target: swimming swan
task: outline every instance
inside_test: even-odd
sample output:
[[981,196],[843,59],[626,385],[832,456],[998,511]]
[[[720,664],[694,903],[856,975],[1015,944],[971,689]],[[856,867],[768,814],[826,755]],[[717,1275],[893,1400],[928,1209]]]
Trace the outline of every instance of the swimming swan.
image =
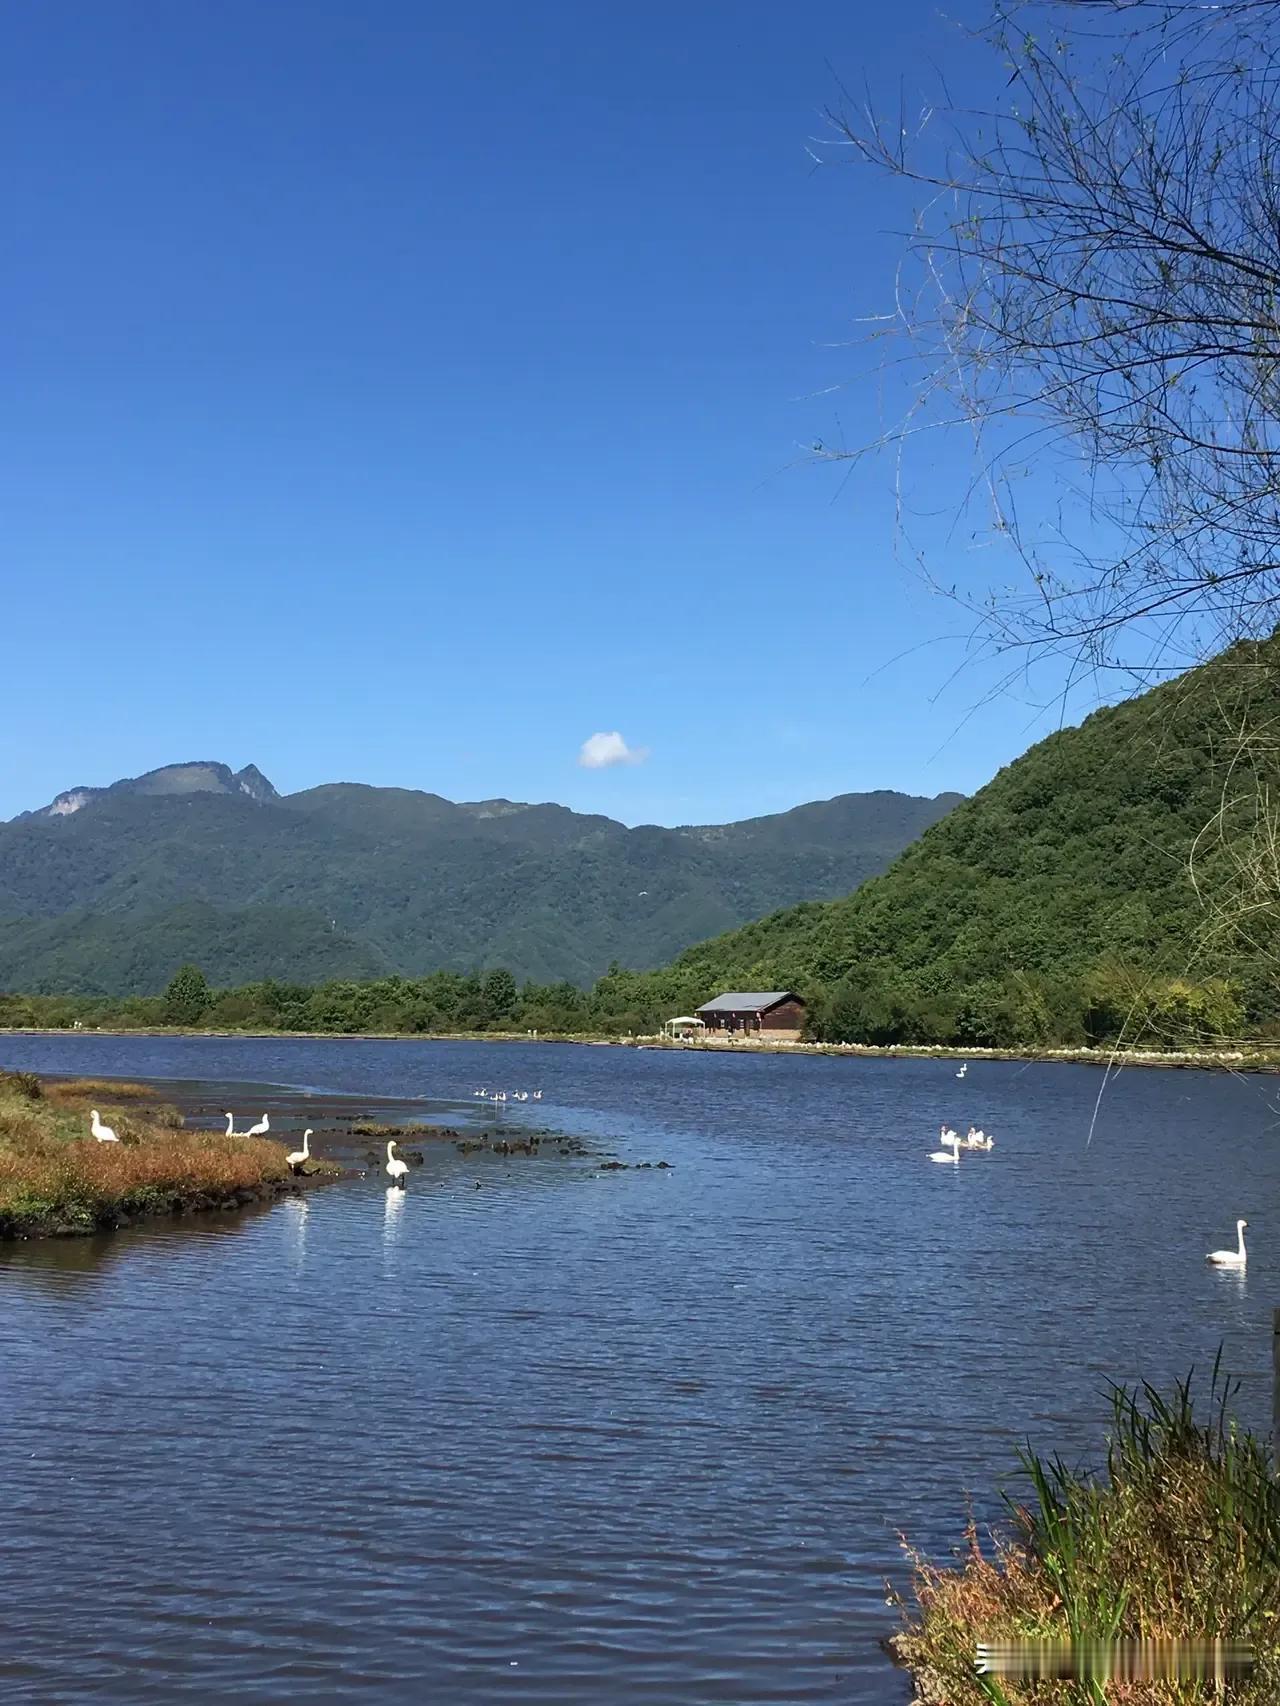
[[1238,1246],[1237,1250],[1220,1250],[1208,1253],[1205,1258],[1208,1263],[1221,1267],[1242,1268],[1246,1266],[1247,1259],[1244,1236],[1244,1232],[1248,1224],[1246,1220],[1240,1218],[1237,1222]]
[[929,1158],[932,1162],[951,1164],[958,1164],[959,1154],[959,1143],[958,1134],[949,1131],[944,1126],[941,1130],[941,1142],[947,1147],[930,1153]]

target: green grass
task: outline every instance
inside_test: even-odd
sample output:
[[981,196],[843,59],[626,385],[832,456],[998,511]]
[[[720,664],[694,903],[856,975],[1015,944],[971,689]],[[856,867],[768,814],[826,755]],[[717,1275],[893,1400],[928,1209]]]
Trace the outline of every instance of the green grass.
[[1147,1385],[1135,1392],[1116,1389],[1105,1471],[1092,1476],[1027,1450],[1021,1457],[1030,1497],[1010,1503],[1010,1530],[984,1550],[974,1529],[963,1566],[948,1568],[914,1559],[914,1601],[894,1648],[927,1699],[959,1706],[988,1702],[1096,1706],[1175,1706],[1217,1699],[1210,1683],[1176,1682],[997,1682],[974,1675],[974,1651],[978,1640],[1013,1636],[1105,1641],[1119,1636],[1246,1639],[1260,1660],[1252,1678],[1228,1684],[1232,1706],[1273,1706],[1280,1698],[1280,1488],[1263,1445],[1231,1421],[1227,1407],[1233,1390],[1214,1367],[1208,1422],[1197,1421],[1187,1380],[1167,1399]]

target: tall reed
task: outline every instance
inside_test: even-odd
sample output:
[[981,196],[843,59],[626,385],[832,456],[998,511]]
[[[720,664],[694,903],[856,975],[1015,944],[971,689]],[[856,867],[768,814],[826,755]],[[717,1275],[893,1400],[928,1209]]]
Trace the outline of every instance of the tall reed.
[[1084,1646],[1127,1638],[1246,1641],[1258,1656],[1252,1676],[1228,1683],[1229,1699],[1241,1706],[1273,1706],[1280,1701],[1280,1490],[1264,1445],[1230,1419],[1230,1402],[1237,1389],[1215,1364],[1209,1385],[1207,1421],[1196,1419],[1190,1376],[1167,1398],[1150,1386],[1113,1389],[1105,1471],[1093,1476],[1026,1448],[1020,1456],[1029,1496],[1007,1499],[1009,1526],[985,1551],[974,1528],[962,1567],[943,1568],[914,1557],[914,1602],[893,1649],[915,1678],[920,1698],[944,1706],[983,1702],[1099,1706],[1177,1706],[1219,1698],[1214,1684],[1189,1681],[1003,1681],[974,1674],[977,1642],[1010,1637],[1060,1637]]

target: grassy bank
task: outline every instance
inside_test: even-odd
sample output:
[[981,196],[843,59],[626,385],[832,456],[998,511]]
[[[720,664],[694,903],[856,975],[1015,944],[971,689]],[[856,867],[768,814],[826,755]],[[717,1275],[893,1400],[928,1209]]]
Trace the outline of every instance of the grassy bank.
[[[0,1073],[0,1238],[85,1233],[127,1224],[140,1216],[233,1206],[278,1193],[292,1184],[283,1146],[274,1142],[185,1129],[177,1111],[153,1100],[147,1086],[78,1080],[54,1085],[25,1073]],[[90,1134],[90,1108],[118,1133],[120,1143],[98,1143]],[[314,1173],[326,1177],[339,1171],[320,1164]]]
[[1121,1638],[1225,1639],[1250,1643],[1259,1661],[1252,1677],[1227,1683],[1227,1697],[1239,1706],[1273,1706],[1280,1697],[1280,1487],[1261,1443],[1236,1428],[1227,1415],[1230,1392],[1214,1370],[1208,1422],[1196,1420],[1188,1382],[1168,1400],[1148,1388],[1139,1393],[1115,1392],[1106,1467],[1093,1476],[1026,1453],[1023,1460],[1031,1496],[1010,1504],[1010,1531],[985,1549],[971,1532],[966,1559],[956,1568],[915,1559],[913,1600],[892,1649],[914,1678],[918,1699],[934,1706],[977,1706],[980,1701],[1039,1706],[1123,1702],[1125,1706],[1172,1706],[1221,1698],[1212,1682],[1000,1681],[975,1675],[975,1646],[980,1641],[1038,1637],[1105,1642]]

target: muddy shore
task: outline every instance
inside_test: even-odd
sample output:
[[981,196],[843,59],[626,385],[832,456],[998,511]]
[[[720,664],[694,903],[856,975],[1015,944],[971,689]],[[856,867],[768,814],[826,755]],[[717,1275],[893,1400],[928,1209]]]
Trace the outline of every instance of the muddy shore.
[[228,1108],[233,1111],[235,1132],[243,1133],[267,1116],[266,1145],[278,1145],[277,1154],[301,1148],[303,1131],[311,1130],[310,1159],[294,1172],[278,1172],[223,1188],[198,1185],[197,1177],[122,1192],[118,1203],[98,1187],[51,1195],[45,1207],[22,1202],[22,1212],[0,1214],[0,1238],[22,1240],[98,1235],[140,1222],[261,1207],[322,1185],[384,1178],[388,1141],[395,1138],[398,1153],[426,1184],[440,1182],[464,1166],[474,1187],[502,1184],[512,1163],[537,1160],[584,1163],[604,1175],[630,1167],[577,1136],[541,1127],[520,1118],[501,1120],[488,1107],[395,1098],[304,1092],[258,1083],[95,1076],[91,1081],[64,1074],[40,1074],[47,1094],[62,1088],[78,1098],[94,1094],[128,1138],[130,1115],[136,1115],[134,1141],[146,1142],[148,1123],[158,1118],[157,1133],[225,1132]]
[[[339,1174],[319,1172],[314,1165],[278,1186],[264,1185],[257,1197],[262,1200],[337,1178],[359,1178],[382,1171],[390,1138],[412,1168],[458,1156],[488,1157],[506,1162],[518,1159],[582,1159],[596,1162],[601,1171],[624,1170],[629,1165],[576,1135],[555,1131],[521,1119],[499,1118],[484,1104],[445,1104],[447,1117],[437,1117],[437,1105],[419,1099],[291,1090],[275,1085],[238,1081],[156,1079],[133,1075],[119,1082],[146,1086],[147,1096],[128,1099],[143,1111],[158,1103],[178,1110],[186,1129],[224,1131],[228,1111],[233,1112],[235,1128],[242,1131],[265,1116],[271,1124],[267,1136],[292,1150],[301,1145],[303,1131],[310,1129],[313,1161],[337,1165]],[[42,1081],[52,1084],[75,1082],[69,1074],[41,1074]],[[99,1077],[106,1097],[111,1079]]]

